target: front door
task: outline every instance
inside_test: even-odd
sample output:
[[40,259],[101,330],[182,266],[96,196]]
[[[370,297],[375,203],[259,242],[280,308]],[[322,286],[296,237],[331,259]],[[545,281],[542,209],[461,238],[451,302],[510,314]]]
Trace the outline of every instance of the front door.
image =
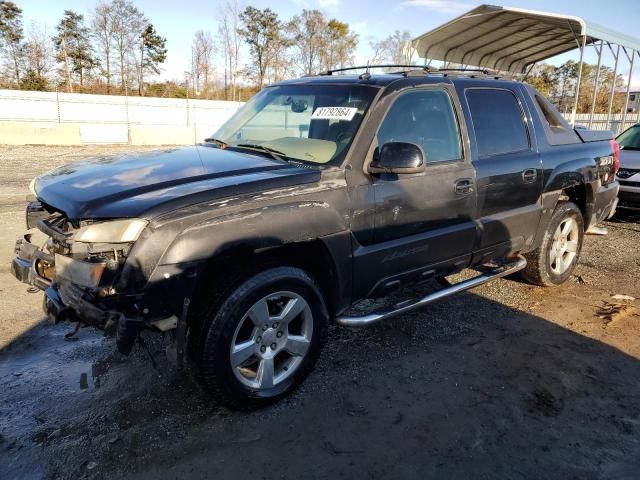
[[373,242],[355,252],[356,279],[375,268],[376,274],[394,283],[397,277],[421,275],[437,275],[466,266],[470,259],[477,233],[475,221],[475,171],[465,153],[461,133],[462,119],[454,105],[452,93],[446,87],[423,86],[397,93],[376,135],[374,156],[386,142],[409,142],[421,147],[426,159],[426,171],[414,174],[382,174],[371,176],[375,202],[375,226]]

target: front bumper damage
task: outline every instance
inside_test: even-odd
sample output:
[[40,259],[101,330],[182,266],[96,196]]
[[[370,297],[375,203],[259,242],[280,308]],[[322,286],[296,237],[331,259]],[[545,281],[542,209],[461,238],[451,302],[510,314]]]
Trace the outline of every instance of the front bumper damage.
[[[137,310],[136,305],[143,295],[114,295],[108,298],[101,298],[89,291],[89,285],[81,285],[73,283],[72,278],[79,277],[82,284],[88,278],[93,281],[95,287],[99,286],[104,264],[85,262],[47,253],[31,242],[31,234],[27,234],[16,241],[15,250],[16,255],[11,264],[11,272],[19,280],[43,291],[43,311],[52,322],[57,324],[63,321],[78,322],[103,330],[108,335],[115,334],[118,350],[126,355],[130,352],[138,334],[146,325],[145,318]],[[52,279],[43,275],[43,270],[53,273]],[[56,259],[63,267],[56,267]]]
[[20,281],[44,292],[43,311],[54,324],[64,321],[76,322],[98,328],[110,336],[115,335],[117,347],[120,352],[126,354],[130,353],[139,333],[145,329],[164,331],[177,327],[177,316],[172,312],[180,312],[179,305],[174,309],[172,301],[176,292],[174,281],[138,292],[117,293],[114,287],[117,275],[109,271],[105,263],[97,261],[89,262],[54,253],[47,252],[44,247],[38,247],[32,237],[40,233],[39,232],[24,234],[15,244],[15,257],[12,261],[10,269],[13,275]]

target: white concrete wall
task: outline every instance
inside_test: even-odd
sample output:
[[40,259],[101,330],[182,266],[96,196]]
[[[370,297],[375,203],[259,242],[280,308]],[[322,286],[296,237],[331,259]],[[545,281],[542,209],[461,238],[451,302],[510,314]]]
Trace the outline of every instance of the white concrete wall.
[[200,141],[215,132],[242,104],[238,102],[146,97],[133,97],[5,90],[0,90],[0,144],[25,144],[74,145],[105,143],[127,143],[138,145],[192,144]]

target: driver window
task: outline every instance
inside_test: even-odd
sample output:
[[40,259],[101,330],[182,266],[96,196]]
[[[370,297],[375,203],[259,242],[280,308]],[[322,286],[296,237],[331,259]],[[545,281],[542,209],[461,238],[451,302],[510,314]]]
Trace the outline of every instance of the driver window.
[[462,152],[460,136],[456,119],[450,97],[445,91],[431,89],[405,93],[395,100],[387,114],[378,132],[377,138],[379,149],[387,142],[404,142],[416,144],[422,147],[426,155],[426,163],[456,160],[462,159]]

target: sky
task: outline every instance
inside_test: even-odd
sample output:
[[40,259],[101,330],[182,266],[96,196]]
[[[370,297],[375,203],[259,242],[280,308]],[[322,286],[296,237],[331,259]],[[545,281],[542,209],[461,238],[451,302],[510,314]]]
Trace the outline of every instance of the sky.
[[[322,10],[326,15],[348,23],[359,36],[359,44],[356,61],[364,63],[371,53],[369,42],[386,37],[395,30],[408,30],[414,37],[422,34],[480,4],[464,0],[448,1],[442,0],[244,0],[243,4],[263,8],[270,7],[285,21],[305,8],[316,8]],[[190,70],[191,44],[194,32],[201,29],[215,34],[217,10],[224,4],[224,0],[133,0],[134,4],[151,20],[158,32],[167,39],[168,57],[163,67],[161,77],[165,79],[183,79],[185,70]],[[504,3],[498,1],[484,0],[488,3],[580,16],[588,22],[594,22],[624,34],[640,37],[640,9],[637,0],[584,0],[580,1],[536,0],[508,0]],[[23,10],[23,22],[26,28],[33,21],[45,26],[52,32],[65,9],[70,9],[89,17],[98,0],[14,0]],[[633,86],[640,87],[640,66],[636,59]],[[593,48],[588,48],[584,60],[594,64],[597,60]],[[555,58],[552,63],[558,64],[569,58],[579,59],[575,52]],[[629,67],[626,60],[620,64],[619,72],[628,75]],[[605,54],[603,58],[603,65],[613,65],[613,59]],[[248,60],[245,52],[243,63]]]

